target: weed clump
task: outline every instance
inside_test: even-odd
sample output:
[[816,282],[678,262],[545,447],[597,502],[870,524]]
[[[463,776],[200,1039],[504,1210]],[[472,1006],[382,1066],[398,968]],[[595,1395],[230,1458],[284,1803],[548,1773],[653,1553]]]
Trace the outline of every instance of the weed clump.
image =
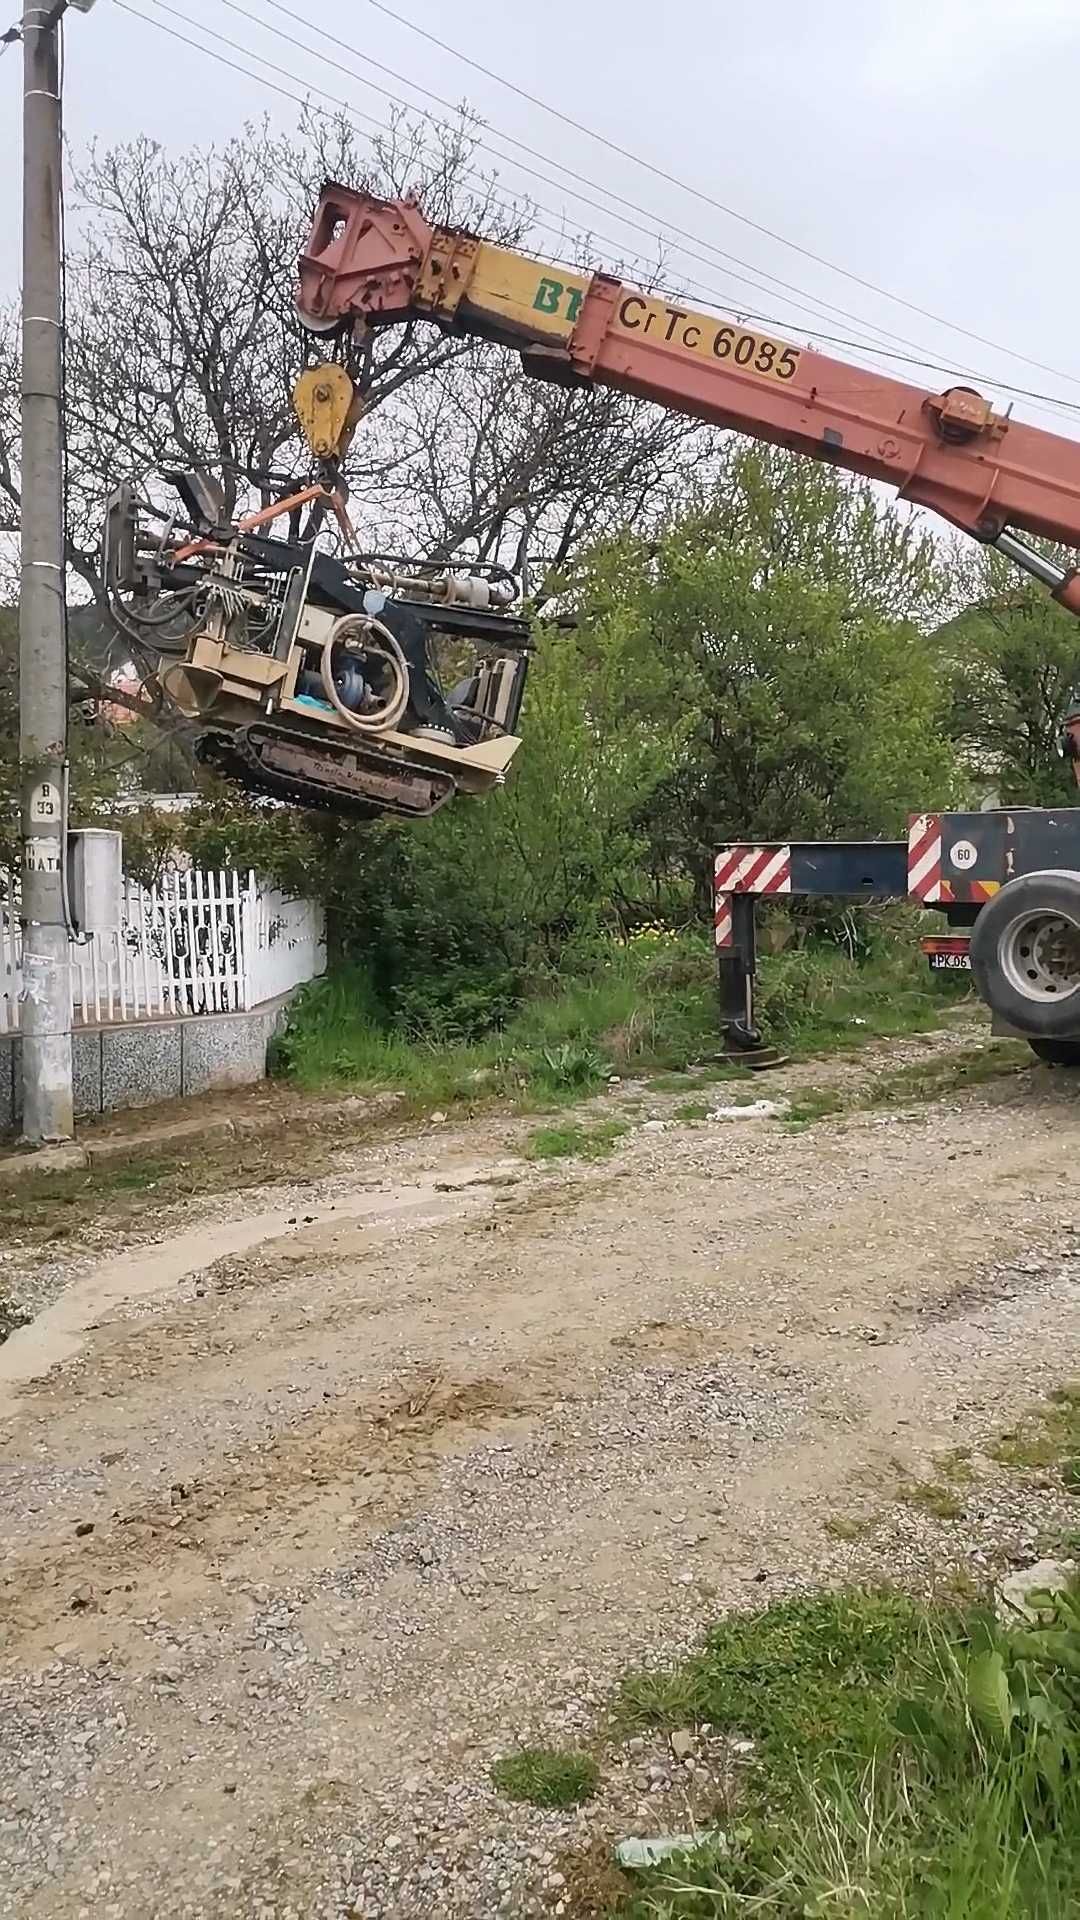
[[534,1747],[523,1747],[496,1760],[491,1770],[492,1783],[505,1797],[546,1808],[564,1808],[580,1804],[593,1796],[599,1783],[599,1769],[594,1757],[581,1751]]

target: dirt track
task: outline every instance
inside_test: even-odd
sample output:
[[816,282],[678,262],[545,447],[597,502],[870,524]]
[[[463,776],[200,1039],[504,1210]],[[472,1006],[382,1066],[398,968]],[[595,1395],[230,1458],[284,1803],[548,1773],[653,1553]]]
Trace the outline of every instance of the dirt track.
[[[72,1262],[72,1281],[37,1323],[0,1347],[0,1725],[0,1913],[25,1917],[411,1916],[569,1910],[559,1860],[579,1839],[668,1805],[623,1754],[591,1814],[543,1816],[499,1802],[486,1783],[491,1756],[523,1737],[588,1738],[609,1684],[628,1663],[684,1644],[714,1612],[821,1577],[925,1570],[927,1520],[895,1498],[905,1470],[932,1478],[935,1456],[980,1442],[1073,1368],[1080,1323],[1079,1095],[1069,1078],[1036,1069],[1015,1079],[909,1111],[872,1111],[793,1132],[768,1119],[634,1130],[610,1160],[590,1167],[522,1163],[517,1123],[494,1121],[340,1154],[337,1170],[298,1193],[269,1190],[173,1210],[164,1241]],[[1034,1521],[979,1480],[962,1521],[936,1527],[935,1550],[963,1564],[1033,1544]],[[827,1518],[858,1512],[874,1524],[857,1544],[832,1538]],[[956,1035],[903,1044],[904,1056],[954,1047]],[[679,1104],[653,1098],[639,1120]]]

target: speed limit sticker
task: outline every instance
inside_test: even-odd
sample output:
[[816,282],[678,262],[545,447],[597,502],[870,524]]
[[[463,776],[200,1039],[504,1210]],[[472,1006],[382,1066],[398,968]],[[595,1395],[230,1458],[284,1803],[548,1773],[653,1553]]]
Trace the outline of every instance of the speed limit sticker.
[[953,844],[949,851],[950,863],[959,870],[967,870],[975,864],[977,857],[977,850],[974,844],[969,840],[960,840]]

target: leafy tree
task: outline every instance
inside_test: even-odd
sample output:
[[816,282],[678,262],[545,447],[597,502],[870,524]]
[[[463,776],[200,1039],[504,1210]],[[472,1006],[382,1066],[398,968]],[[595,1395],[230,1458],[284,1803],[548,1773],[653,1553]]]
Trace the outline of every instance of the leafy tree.
[[700,500],[717,537],[753,547],[762,580],[796,570],[826,587],[839,589],[847,602],[890,619],[926,626],[940,620],[943,598],[950,590],[951,573],[944,569],[942,551],[935,537],[897,505],[886,503],[874,488],[842,474],[831,466],[766,445],[751,445],[742,439],[729,442],[716,476],[710,475],[708,496]]
[[982,549],[971,567],[971,602],[937,634],[951,695],[950,729],[974,775],[1010,805],[1062,805],[1075,789],[1058,747],[1062,723],[1080,689],[1080,622],[1052,601],[1044,589],[1023,579],[1003,556]]
[[868,487],[779,452],[733,443],[714,499],[672,522],[657,541],[629,534],[591,557],[574,592],[586,649],[618,630],[649,710],[681,711],[686,725],[681,746],[662,788],[650,801],[647,829],[656,870],[690,875],[703,902],[713,847],[728,840],[883,836],[898,832],[912,807],[948,803],[955,786],[954,757],[944,729],[944,701],[934,649],[923,628],[945,592],[934,545],[912,522],[881,506]]

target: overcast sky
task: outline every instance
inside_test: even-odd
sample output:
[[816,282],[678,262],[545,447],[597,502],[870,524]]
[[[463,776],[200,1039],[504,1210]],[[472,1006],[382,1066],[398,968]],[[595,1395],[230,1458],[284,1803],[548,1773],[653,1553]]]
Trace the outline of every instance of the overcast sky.
[[[523,7],[496,0],[392,0],[395,10],[683,183],[855,274],[998,344],[983,346],[840,277],[577,132],[398,25],[365,0],[311,0],[288,19],[261,0],[243,0],[267,25],[260,29],[211,0],[174,0],[197,43],[200,22],[288,69],[292,87],[321,86],[370,114],[385,115],[388,103],[362,83],[363,64],[339,47],[322,51],[357,71],[355,81],[321,60],[311,22],[438,93],[471,104],[497,128],[645,208],[660,231],[673,222],[695,236],[698,249],[717,249],[916,344],[923,357],[1080,402],[1075,177],[1080,10],[1077,0],[776,0],[765,9],[727,0],[689,6],[645,4],[643,0],[549,0]],[[91,14],[67,16],[66,126],[72,148],[148,134],[168,148],[227,138],[248,118],[268,112],[275,125],[292,123],[296,109],[271,92],[124,12],[110,0],[99,0]],[[0,231],[0,292],[17,291],[20,50],[0,58],[0,176],[7,181]],[[671,255],[672,276],[733,295],[729,304],[797,318],[795,294],[737,288],[733,268]],[[649,245],[613,212],[603,214],[502,164],[504,181],[618,242],[624,255]],[[1051,417],[1018,399],[1016,412],[1080,439],[1080,418]],[[852,319],[803,317],[805,332],[851,332]],[[282,43],[275,28],[312,39],[310,57]],[[133,3],[175,29],[181,23],[146,0]]]

